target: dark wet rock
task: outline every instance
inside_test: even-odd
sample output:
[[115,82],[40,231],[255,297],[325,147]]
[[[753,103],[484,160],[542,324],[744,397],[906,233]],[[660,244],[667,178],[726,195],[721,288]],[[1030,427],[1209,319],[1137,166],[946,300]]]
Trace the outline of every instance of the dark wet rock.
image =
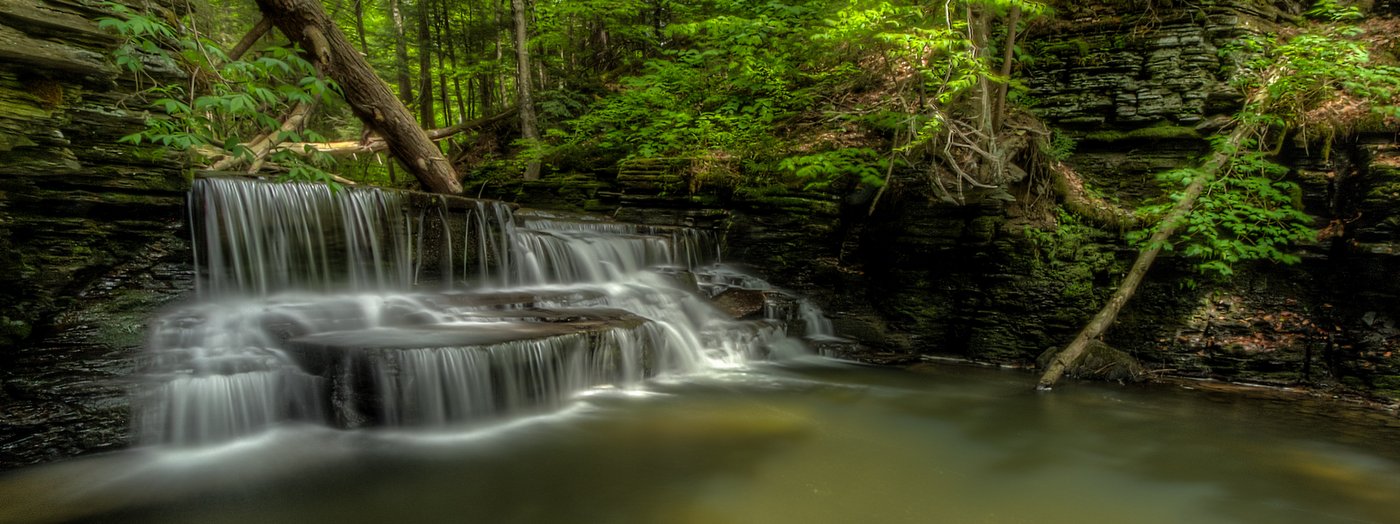
[[655,270],[658,274],[663,275],[670,279],[677,288],[693,293],[700,293],[699,279],[695,273],[687,269],[676,267],[662,267]]
[[733,318],[745,318],[762,315],[765,303],[765,292],[761,290],[743,289],[734,288],[723,292],[713,298],[714,303]]

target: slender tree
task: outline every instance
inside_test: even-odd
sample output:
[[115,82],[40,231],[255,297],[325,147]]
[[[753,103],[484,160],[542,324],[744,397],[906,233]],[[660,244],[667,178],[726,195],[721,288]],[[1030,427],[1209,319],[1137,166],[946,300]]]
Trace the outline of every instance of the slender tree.
[[364,0],[354,0],[353,7],[357,37],[360,44],[360,48],[362,53],[368,56],[369,50],[366,35],[366,30],[364,22],[364,11],[363,4]]
[[[539,140],[538,124],[534,106],[531,84],[531,75],[530,54],[528,48],[528,17],[524,0],[511,0],[511,7],[514,24],[514,34],[517,62],[516,84],[517,88],[521,134],[526,141],[535,141]],[[531,159],[527,164],[523,177],[527,180],[537,180],[540,175],[540,162],[536,159]]]
[[393,28],[395,55],[394,63],[396,80],[399,87],[399,100],[406,104],[411,103],[413,99],[410,74],[408,64],[409,59],[407,49],[407,43],[401,4],[402,0],[388,0],[387,5]]
[[430,13],[429,0],[419,0],[417,24],[419,75],[419,93],[418,100],[419,104],[420,120],[423,126],[429,128],[436,127],[432,75],[433,71],[432,62],[432,41],[429,22]]

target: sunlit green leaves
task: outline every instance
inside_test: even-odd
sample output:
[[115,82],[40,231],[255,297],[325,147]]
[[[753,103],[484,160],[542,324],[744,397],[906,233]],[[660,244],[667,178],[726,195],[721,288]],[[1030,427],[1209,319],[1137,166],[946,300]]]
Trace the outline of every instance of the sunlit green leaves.
[[[244,143],[260,134],[274,134],[273,142],[325,139],[311,132],[280,132],[280,117],[296,104],[313,102],[335,92],[335,85],[322,79],[296,48],[269,46],[242,60],[232,60],[213,42],[199,35],[185,34],[158,18],[134,11],[118,4],[105,4],[115,16],[101,19],[98,25],[127,39],[116,54],[117,64],[138,73],[143,60],[163,60],[182,66],[191,77],[202,81],[157,85],[147,89],[144,94],[150,99],[144,130],[123,137],[120,141],[134,145],[149,144],[189,152],[219,149],[230,155],[250,160],[251,153]],[[273,153],[275,160],[291,168],[290,177],[303,180],[330,180],[323,169],[330,157],[312,152],[292,152],[283,150]]]
[[888,167],[889,159],[883,159],[875,150],[868,148],[844,148],[811,154],[790,156],[780,161],[779,168],[790,172],[797,177],[806,181],[805,189],[824,189],[849,176],[870,187],[879,187],[883,185],[882,175]]
[[[1262,260],[1291,264],[1300,261],[1290,246],[1313,241],[1312,217],[1301,211],[1301,189],[1295,184],[1281,179],[1289,173],[1287,168],[1269,160],[1251,139],[1235,145],[1222,139],[1215,141],[1214,151],[1230,155],[1231,161],[1207,181],[1191,212],[1186,217],[1173,243],[1183,255],[1197,259],[1197,270],[1203,273],[1224,276],[1232,275],[1234,265],[1243,261]],[[1159,174],[1158,179],[1169,194],[1169,200],[1143,208],[1138,211],[1150,217],[1165,217],[1181,196],[1181,191],[1203,173],[1197,169],[1178,169]],[[1145,240],[1153,230],[1131,233],[1130,238],[1138,242]]]

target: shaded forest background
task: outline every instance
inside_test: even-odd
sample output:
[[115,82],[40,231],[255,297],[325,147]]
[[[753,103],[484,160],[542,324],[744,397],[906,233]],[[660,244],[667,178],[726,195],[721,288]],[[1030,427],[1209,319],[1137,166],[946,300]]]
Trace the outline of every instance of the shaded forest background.
[[[832,185],[880,187],[894,169],[940,163],[930,179],[944,198],[961,200],[961,188],[1026,176],[1008,160],[1025,148],[1027,129],[1006,148],[999,139],[1008,114],[1033,104],[1014,78],[1018,60],[1029,61],[1036,50],[1015,47],[1016,35],[1051,10],[1043,3],[1009,0],[925,4],[916,2],[697,2],[621,0],[555,1],[347,0],[324,3],[328,13],[433,136],[472,188],[499,179],[534,176],[537,163],[547,173],[588,172],[638,158],[684,158],[695,175],[692,183],[759,192],[774,186],[822,191]],[[281,35],[257,27],[261,16],[253,2],[214,1],[182,17],[174,10],[122,11],[107,27],[131,37],[125,64],[138,76],[158,61],[193,73],[188,82],[159,85],[150,94],[155,111],[145,134],[129,137],[189,150],[200,166],[253,171],[270,168],[292,178],[326,180],[332,171],[346,179],[385,185],[410,185],[402,172],[376,153],[369,133]],[[170,26],[171,31],[132,26],[131,15]]]

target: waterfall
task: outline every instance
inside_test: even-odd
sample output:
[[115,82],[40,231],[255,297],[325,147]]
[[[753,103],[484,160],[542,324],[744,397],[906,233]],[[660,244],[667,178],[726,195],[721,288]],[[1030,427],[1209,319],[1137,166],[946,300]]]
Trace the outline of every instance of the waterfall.
[[137,400],[135,418],[141,441],[188,446],[230,440],[290,421],[344,428],[449,426],[556,408],[593,387],[643,388],[649,378],[739,367],[784,347],[789,323],[800,323],[808,336],[830,335],[830,325],[810,303],[765,308],[764,318],[733,319],[709,301],[726,289],[769,289],[760,279],[720,266],[722,239],[718,232],[691,228],[620,223],[588,216],[513,210],[505,203],[380,190],[225,178],[197,179],[189,196],[189,218],[197,270],[198,301],[154,320],[148,349],[139,366],[148,379]]

